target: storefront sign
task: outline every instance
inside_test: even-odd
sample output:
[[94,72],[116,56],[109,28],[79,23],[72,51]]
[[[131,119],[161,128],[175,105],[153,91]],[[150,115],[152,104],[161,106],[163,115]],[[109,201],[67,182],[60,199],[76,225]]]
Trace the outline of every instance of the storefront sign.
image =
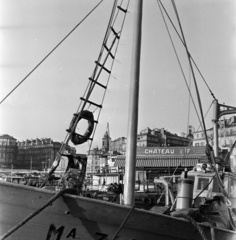
[[187,155],[200,154],[205,155],[205,147],[156,147],[158,148],[152,147],[148,148],[140,147],[138,148],[137,149],[137,155]]

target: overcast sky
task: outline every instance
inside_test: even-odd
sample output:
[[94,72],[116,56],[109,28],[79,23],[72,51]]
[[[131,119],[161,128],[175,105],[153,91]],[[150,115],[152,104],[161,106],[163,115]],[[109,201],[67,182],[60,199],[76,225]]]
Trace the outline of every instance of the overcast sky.
[[[98,56],[109,18],[113,1],[109,0],[104,0],[99,6],[56,51],[37,68],[24,83],[5,100],[0,106],[0,134],[9,134],[20,141],[28,139],[43,138],[51,138],[55,141],[63,141],[66,135],[66,130],[84,92],[88,79],[91,75],[95,66],[94,62]],[[0,98],[3,99],[87,14],[100,1],[96,0],[0,0]],[[191,104],[190,119],[188,113],[189,95],[179,66],[168,35],[156,0],[144,0],[141,64],[138,131],[147,128],[164,128],[174,133],[186,132],[188,123],[198,129],[199,123]],[[187,44],[190,52],[213,93],[220,103],[224,103],[231,106],[236,106],[236,66],[236,0],[177,0],[176,4]],[[112,141],[122,136],[126,137],[127,127],[128,99],[133,27],[133,1],[131,1],[115,62],[111,78],[95,136],[93,147],[101,147],[101,140],[106,130],[107,123],[109,123]],[[193,79],[189,77],[189,67],[185,51],[167,20],[172,36],[188,82]],[[198,85],[205,114],[213,100],[205,84],[195,70]],[[170,1],[163,2],[173,21],[179,30]],[[212,127],[212,107],[206,118],[206,128]],[[87,150],[88,144],[77,147],[77,151],[83,153]],[[192,81],[190,90],[194,91]]]

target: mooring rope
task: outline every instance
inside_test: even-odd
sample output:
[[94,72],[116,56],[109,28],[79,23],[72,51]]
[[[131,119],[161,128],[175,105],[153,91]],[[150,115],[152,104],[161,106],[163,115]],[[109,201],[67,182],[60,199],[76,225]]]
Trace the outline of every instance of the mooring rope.
[[[197,229],[201,236],[203,240],[207,240],[207,239],[201,227],[191,216],[181,213],[178,214],[176,214],[172,216],[179,218],[183,218],[187,220]],[[211,225],[210,228],[211,226],[211,236],[212,240],[215,240],[215,234],[214,229]]]
[[5,234],[1,236],[0,240],[4,240],[5,239],[21,227],[31,219],[37,215],[48,206],[50,205],[56,200],[64,194],[66,193],[70,193],[75,190],[72,188],[66,188],[68,189],[64,189],[58,192],[51,198],[41,207],[32,213],[20,222],[15,226],[12,228]]

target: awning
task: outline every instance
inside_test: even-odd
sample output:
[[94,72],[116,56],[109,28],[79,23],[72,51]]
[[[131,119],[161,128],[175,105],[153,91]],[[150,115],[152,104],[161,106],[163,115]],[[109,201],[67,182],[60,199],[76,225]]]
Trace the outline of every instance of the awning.
[[[195,166],[198,162],[199,158],[199,156],[193,155],[189,155],[187,156],[183,156],[185,157],[179,156],[175,157],[175,156],[149,156],[137,156],[136,161],[136,167],[175,167],[179,166],[184,167],[191,167]],[[125,156],[121,155],[123,156],[118,156],[115,162],[114,166],[117,167],[125,167]]]

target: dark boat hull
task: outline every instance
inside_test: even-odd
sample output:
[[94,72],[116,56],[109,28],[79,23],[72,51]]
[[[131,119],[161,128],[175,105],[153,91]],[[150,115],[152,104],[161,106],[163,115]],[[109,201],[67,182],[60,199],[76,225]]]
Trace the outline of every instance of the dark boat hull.
[[[49,206],[9,236],[7,239],[44,240],[81,239],[85,240],[96,239],[111,239],[114,235],[130,211],[130,207],[73,195],[67,194],[59,198],[50,206]],[[176,218],[153,212],[139,209],[135,209],[131,214],[124,226],[118,234],[116,239],[155,240],[188,239],[198,240],[202,239],[196,228],[190,223],[185,220]],[[45,204],[55,193],[53,191],[4,182],[0,182],[0,235],[2,236],[26,217]],[[216,240],[236,240],[236,233],[232,231],[215,228]],[[211,239],[210,228],[202,225],[202,228],[208,238]]]

